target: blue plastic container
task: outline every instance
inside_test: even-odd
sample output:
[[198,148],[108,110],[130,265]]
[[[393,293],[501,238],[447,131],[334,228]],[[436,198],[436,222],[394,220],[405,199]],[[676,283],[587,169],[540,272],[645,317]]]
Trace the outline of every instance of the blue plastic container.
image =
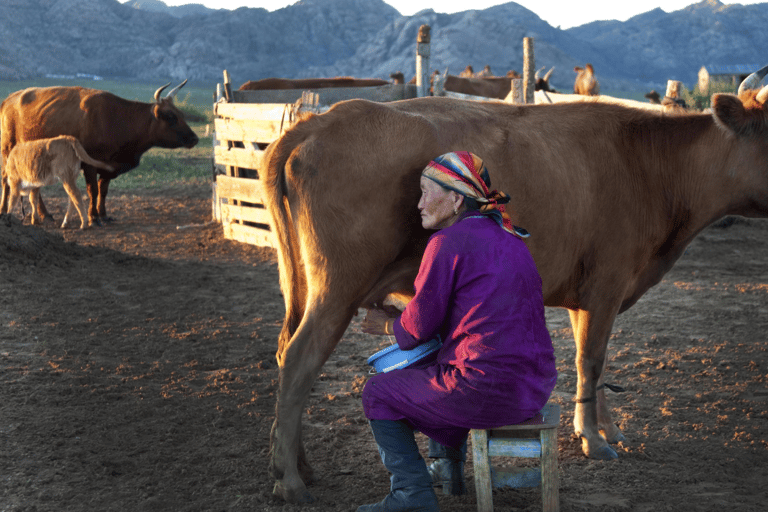
[[439,336],[410,350],[401,350],[397,344],[395,344],[377,352],[368,358],[367,364],[373,367],[377,373],[385,373],[393,370],[405,368],[411,365],[437,351],[443,346]]

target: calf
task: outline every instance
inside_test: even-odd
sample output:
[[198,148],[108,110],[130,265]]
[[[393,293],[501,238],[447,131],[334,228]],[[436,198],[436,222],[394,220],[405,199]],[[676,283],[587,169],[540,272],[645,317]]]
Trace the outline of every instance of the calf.
[[28,192],[32,210],[31,223],[35,224],[38,219],[42,222],[43,217],[41,213],[39,190],[42,186],[54,184],[56,180],[61,181],[69,197],[68,208],[61,227],[66,228],[70,215],[74,216],[73,210],[77,210],[81,220],[81,230],[90,225],[82,195],[76,184],[77,179],[83,162],[90,165],[110,171],[115,170],[111,166],[90,157],[76,137],[63,135],[53,138],[36,140],[17,144],[9,153],[3,175],[10,189],[9,196],[8,214],[12,212],[21,194]]

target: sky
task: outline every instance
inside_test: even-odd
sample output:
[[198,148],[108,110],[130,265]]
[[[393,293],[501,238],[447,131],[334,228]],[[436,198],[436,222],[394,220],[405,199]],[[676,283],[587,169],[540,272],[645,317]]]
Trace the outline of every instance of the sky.
[[[613,20],[624,21],[636,15],[650,11],[658,7],[669,13],[699,2],[699,0],[522,0],[516,0],[516,3],[528,9],[554,27],[565,29],[599,20]],[[465,0],[383,0],[404,15],[412,15],[419,11],[429,8],[442,13],[454,13],[474,9],[479,10],[508,2],[501,0],[473,0],[469,2]],[[297,0],[162,0],[169,6],[197,3],[212,8],[235,9],[239,7],[258,7],[273,11],[294,3]],[[737,2],[721,0],[723,4],[735,3],[742,4],[764,3],[768,0],[744,0]]]

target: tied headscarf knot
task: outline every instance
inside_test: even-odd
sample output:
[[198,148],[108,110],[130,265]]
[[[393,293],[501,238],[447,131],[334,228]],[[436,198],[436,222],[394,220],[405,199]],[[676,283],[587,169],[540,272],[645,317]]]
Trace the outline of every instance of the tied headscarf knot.
[[444,187],[476,201],[478,205],[478,212],[492,218],[506,231],[520,238],[526,238],[531,235],[524,229],[513,225],[504,205],[510,201],[510,197],[503,192],[496,190],[490,190],[491,182],[487,168],[479,157],[467,151],[444,154],[432,160],[422,172],[422,175],[434,181]]

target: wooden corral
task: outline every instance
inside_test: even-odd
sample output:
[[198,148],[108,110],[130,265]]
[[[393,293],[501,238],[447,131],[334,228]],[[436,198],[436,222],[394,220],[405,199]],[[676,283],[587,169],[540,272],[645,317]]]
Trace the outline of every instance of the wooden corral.
[[213,200],[213,218],[222,223],[225,238],[260,246],[274,246],[268,211],[264,205],[261,182],[259,178],[263,153],[268,145],[279,138],[295,121],[301,112],[323,112],[337,102],[355,98],[384,102],[406,99],[428,94],[429,26],[420,27],[416,54],[417,84],[394,84],[372,87],[327,88],[308,90],[272,90],[248,91],[232,90],[228,74],[224,70],[224,84],[220,84],[213,110],[215,131],[213,139],[214,167]]

